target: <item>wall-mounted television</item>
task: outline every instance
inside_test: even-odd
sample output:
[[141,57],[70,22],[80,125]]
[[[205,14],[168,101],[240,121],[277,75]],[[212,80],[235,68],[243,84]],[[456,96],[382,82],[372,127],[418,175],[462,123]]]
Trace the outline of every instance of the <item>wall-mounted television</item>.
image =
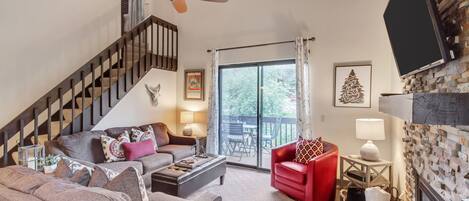
[[439,17],[439,13],[436,4],[435,0],[389,0],[384,16],[385,23],[397,66],[401,77],[412,74],[444,64],[450,60],[450,52],[446,43]]

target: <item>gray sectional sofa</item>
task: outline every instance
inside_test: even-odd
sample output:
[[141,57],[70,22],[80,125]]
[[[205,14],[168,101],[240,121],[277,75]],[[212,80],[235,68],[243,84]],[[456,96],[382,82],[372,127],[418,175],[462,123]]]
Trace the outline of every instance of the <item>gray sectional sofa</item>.
[[[137,127],[122,127],[110,128],[103,131],[97,130],[78,133],[66,136],[61,136],[55,140],[45,142],[46,154],[63,155],[86,162],[91,163],[113,170],[117,172],[121,172],[129,167],[135,167],[143,177],[147,190],[151,185],[151,174],[157,170],[167,166],[174,162],[195,154],[195,145],[199,143],[197,137],[187,137],[177,136],[172,133],[164,123],[156,123],[152,124]],[[107,135],[113,137],[117,136],[127,130],[129,133],[132,128],[143,129],[151,125],[155,133],[158,146],[158,153],[143,157],[134,161],[123,161],[106,163],[105,158],[100,139],[100,135]]]

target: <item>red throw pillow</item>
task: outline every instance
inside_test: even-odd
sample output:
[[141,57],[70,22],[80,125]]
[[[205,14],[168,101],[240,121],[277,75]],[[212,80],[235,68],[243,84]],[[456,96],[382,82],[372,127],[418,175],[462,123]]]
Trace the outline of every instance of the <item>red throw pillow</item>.
[[145,156],[150,155],[155,153],[154,146],[154,145],[151,139],[149,139],[144,141],[131,143],[124,143],[123,142],[122,147],[124,151],[125,158],[129,161],[131,161],[139,158]]
[[302,139],[304,138],[299,138],[297,143],[296,146],[296,152],[294,162],[305,164],[306,164],[314,158],[322,154],[324,149],[323,144],[321,141],[321,137],[312,140]]

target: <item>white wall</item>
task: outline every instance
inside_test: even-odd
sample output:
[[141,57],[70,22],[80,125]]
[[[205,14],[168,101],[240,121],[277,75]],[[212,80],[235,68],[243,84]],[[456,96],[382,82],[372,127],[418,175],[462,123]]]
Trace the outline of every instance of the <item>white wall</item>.
[[1,96],[0,101],[0,127],[2,127],[39,98],[84,64],[90,59],[117,39],[120,35],[120,1],[110,0],[82,0],[78,1],[64,0],[43,0],[39,1],[23,0],[16,0],[12,1],[0,0],[0,58],[1,62],[0,73],[0,92]]
[[[102,130],[113,127],[132,126],[138,126],[151,123],[160,122],[166,123],[172,131],[176,131],[176,73],[174,72],[155,69],[151,69],[144,78],[137,83],[132,89],[94,128],[93,130]],[[159,83],[161,86],[158,106],[154,107],[151,103],[150,98],[146,91],[145,84],[152,86],[157,86]]]
[[[183,69],[198,68],[204,68],[210,63],[210,55],[206,53],[206,49],[227,47],[277,41],[291,40],[300,35],[309,36],[314,36],[318,39],[312,43],[312,58],[314,90],[314,112],[315,133],[340,146],[341,154],[357,154],[360,146],[365,142],[355,139],[354,131],[354,119],[361,117],[378,117],[386,119],[387,135],[386,141],[377,142],[384,158],[391,159],[391,122],[390,118],[378,112],[378,98],[380,93],[391,91],[391,74],[394,69],[391,63],[392,56],[382,16],[388,0],[357,0],[353,1],[341,0],[334,1],[324,0],[303,0],[289,1],[267,0],[242,0],[230,1],[224,4],[219,4],[200,1],[188,1],[189,11],[184,14],[176,14],[168,2],[153,0],[153,14],[176,23],[180,31],[180,69],[178,73],[178,110],[185,110],[206,111],[208,102],[188,101],[183,100]],[[337,108],[333,107],[333,62],[366,61],[371,60],[373,64],[372,97],[372,109]],[[203,135],[206,129],[202,123],[197,132]]]

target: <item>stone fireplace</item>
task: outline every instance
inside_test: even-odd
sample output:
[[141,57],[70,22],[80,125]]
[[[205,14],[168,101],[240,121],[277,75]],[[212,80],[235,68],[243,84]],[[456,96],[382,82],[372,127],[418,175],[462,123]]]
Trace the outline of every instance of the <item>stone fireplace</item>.
[[423,177],[422,179],[416,171],[414,174],[414,178],[416,179],[415,196],[415,200],[418,201],[444,201],[442,197],[439,194],[439,193],[434,190],[431,186],[428,181],[426,181]]
[[[429,125],[406,123],[403,129],[405,133],[404,142],[404,152],[406,171],[406,179],[405,183],[406,201],[438,201],[443,200],[460,201],[469,197],[469,125],[459,126],[445,126]],[[437,0],[446,34],[448,35],[448,44],[458,58],[446,65],[403,78],[404,85],[403,89],[404,93],[469,93],[469,0]]]

